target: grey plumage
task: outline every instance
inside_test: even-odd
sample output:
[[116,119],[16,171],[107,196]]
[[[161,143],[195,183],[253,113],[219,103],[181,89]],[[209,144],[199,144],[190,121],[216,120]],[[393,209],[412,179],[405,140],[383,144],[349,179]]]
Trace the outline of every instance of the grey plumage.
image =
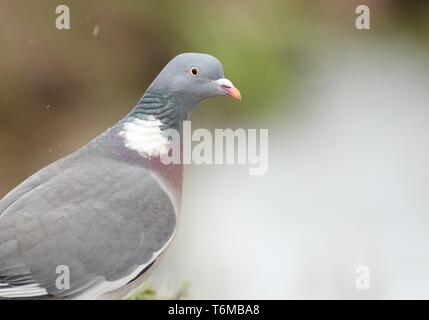
[[[0,298],[28,298],[32,297],[53,298],[95,298],[104,293],[120,288],[148,269],[164,250],[174,234],[180,208],[183,170],[181,165],[163,165],[157,155],[144,154],[131,143],[127,144],[123,134],[131,125],[137,128],[137,143],[141,148],[141,140],[148,142],[142,144],[143,148],[153,143],[146,127],[138,127],[138,124],[153,123],[160,123],[158,140],[165,130],[173,128],[180,131],[182,121],[188,118],[195,105],[202,99],[217,95],[227,95],[228,91],[215,84],[216,79],[223,78],[223,71],[220,62],[211,56],[198,54],[182,54],[171,61],[154,81],[132,112],[114,126],[78,151],[44,168],[29,178],[0,200]],[[70,288],[57,287],[58,266],[68,266],[70,273]],[[201,74],[197,77],[188,74],[189,66],[196,66],[201,69]],[[135,132],[130,132],[129,136],[135,139]]]
[[[52,295],[72,297],[91,287],[96,286],[105,281],[116,281],[130,274],[140,266],[150,262],[153,253],[160,250],[173,235],[176,219],[172,202],[147,169],[140,166],[127,164],[119,161],[99,158],[95,159],[89,158],[71,162],[67,168],[23,196],[3,211],[0,226],[0,251],[2,255],[0,262],[0,281],[15,285],[30,274],[33,281]],[[58,276],[55,269],[62,264],[70,268],[71,286],[69,290],[59,290],[55,285],[55,280]],[[92,185],[95,178],[97,186]],[[14,277],[13,282],[6,279]]]

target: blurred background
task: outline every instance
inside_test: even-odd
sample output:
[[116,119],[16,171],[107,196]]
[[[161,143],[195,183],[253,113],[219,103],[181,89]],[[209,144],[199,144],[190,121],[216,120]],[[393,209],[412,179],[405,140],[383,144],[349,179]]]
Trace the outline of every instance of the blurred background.
[[[136,296],[176,297],[226,299],[316,299],[429,298],[429,2],[400,0],[354,1],[327,0],[315,2],[274,0],[268,1],[120,1],[116,0],[72,1],[0,1],[0,198],[37,170],[84,145],[128,113],[156,75],[171,58],[182,52],[203,52],[212,54],[222,61],[226,74],[242,92],[242,104],[223,98],[217,98],[203,103],[192,116],[192,128],[269,128],[269,172],[263,176],[248,176],[248,166],[186,166],[182,213],[179,231],[159,269],[139,291]],[[69,5],[71,13],[71,30],[55,29],[55,7],[61,4]],[[361,3],[370,7],[371,30],[357,30],[355,9]],[[356,267],[366,265],[370,272],[370,290],[357,290]]]

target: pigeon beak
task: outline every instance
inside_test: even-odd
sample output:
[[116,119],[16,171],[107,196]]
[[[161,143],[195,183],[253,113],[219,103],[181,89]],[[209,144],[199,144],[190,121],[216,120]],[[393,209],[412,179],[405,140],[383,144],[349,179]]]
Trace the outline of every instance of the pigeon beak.
[[234,87],[234,86],[230,80],[223,78],[222,79],[218,79],[216,82],[226,94],[226,95],[230,96],[235,99],[239,101],[241,101],[241,94],[238,88]]

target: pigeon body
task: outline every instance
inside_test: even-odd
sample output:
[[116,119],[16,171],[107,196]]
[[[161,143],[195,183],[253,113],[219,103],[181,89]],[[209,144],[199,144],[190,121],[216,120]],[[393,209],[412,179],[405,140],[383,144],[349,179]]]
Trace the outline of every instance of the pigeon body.
[[93,299],[105,296],[114,297],[115,292],[123,295],[145,279],[172,239],[176,229],[181,205],[183,166],[179,164],[164,164],[160,157],[169,151],[170,143],[167,133],[174,129],[181,135],[182,124],[200,101],[213,96],[228,95],[240,99],[239,92],[228,79],[224,79],[222,66],[216,58],[206,54],[186,53],[178,56],[171,60],[152,83],[135,107],[127,116],[87,145],[74,153],[40,170],[13,190],[0,201],[0,298]]

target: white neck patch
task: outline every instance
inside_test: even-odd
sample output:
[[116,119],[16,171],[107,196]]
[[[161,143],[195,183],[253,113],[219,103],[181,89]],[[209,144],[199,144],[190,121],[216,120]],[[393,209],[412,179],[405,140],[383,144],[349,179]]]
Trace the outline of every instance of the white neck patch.
[[125,146],[129,149],[136,151],[141,155],[145,157],[159,156],[168,152],[169,148],[168,138],[162,134],[161,127],[163,124],[160,120],[152,118],[145,120],[133,118],[133,120],[124,124],[123,130],[119,132],[119,135],[124,138]]

